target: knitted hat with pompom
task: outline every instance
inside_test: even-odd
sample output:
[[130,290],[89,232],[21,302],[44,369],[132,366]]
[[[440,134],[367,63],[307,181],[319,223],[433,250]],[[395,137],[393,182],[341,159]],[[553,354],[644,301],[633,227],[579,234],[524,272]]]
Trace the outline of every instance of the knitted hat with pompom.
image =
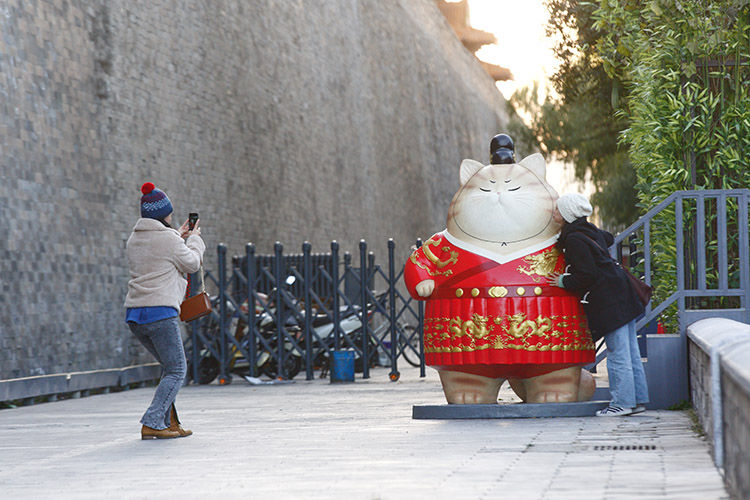
[[171,202],[165,193],[155,187],[154,183],[147,182],[142,185],[141,190],[143,194],[141,198],[141,217],[162,220],[174,211]]

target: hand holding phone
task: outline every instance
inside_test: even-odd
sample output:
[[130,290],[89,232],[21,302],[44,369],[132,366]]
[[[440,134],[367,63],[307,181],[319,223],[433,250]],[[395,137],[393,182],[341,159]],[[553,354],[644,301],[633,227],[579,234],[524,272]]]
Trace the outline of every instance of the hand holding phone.
[[199,218],[199,214],[194,212],[190,212],[192,213],[189,213],[188,224],[188,228],[189,230],[193,230],[195,226],[195,225]]

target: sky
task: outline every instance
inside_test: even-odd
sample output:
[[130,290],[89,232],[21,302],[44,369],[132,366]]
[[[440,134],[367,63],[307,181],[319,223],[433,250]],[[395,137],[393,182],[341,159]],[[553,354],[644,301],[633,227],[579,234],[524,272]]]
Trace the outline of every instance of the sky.
[[543,84],[556,71],[557,63],[553,53],[554,41],[546,36],[545,29],[548,18],[547,10],[541,0],[469,0],[471,25],[475,28],[493,33],[498,40],[498,44],[485,46],[477,52],[477,56],[482,60],[505,67],[510,68],[514,76],[514,81],[498,82],[498,89],[508,99],[517,88],[531,85],[535,80]]
[[[516,89],[532,85],[536,80],[540,87],[540,99],[543,99],[547,92],[554,93],[548,86],[548,78],[555,73],[558,64],[553,51],[555,41],[544,33],[549,16],[543,0],[469,0],[470,23],[474,28],[493,33],[498,40],[497,44],[483,46],[476,54],[479,59],[511,69],[515,80],[497,83],[497,87],[507,100]],[[572,166],[564,164],[554,158],[545,158],[548,164],[547,179],[560,194],[568,192],[579,192],[590,197],[594,187],[589,183],[582,183],[575,180]]]

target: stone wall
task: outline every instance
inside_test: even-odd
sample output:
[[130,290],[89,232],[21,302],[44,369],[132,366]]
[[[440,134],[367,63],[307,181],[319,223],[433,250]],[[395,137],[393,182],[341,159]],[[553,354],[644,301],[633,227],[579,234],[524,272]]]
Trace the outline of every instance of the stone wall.
[[715,318],[702,320],[694,323],[688,328],[691,396],[695,410],[711,444],[713,455],[718,467],[723,468],[725,482],[733,498],[750,498],[750,465],[747,460],[750,455],[750,325],[726,319]]
[[[746,381],[740,382],[728,375],[722,375],[723,388],[726,395],[724,401],[725,426],[724,443],[725,452],[724,474],[728,489],[737,498],[750,498],[750,427],[750,387]],[[746,362],[750,360],[750,356],[745,356]],[[750,354],[750,349],[745,350]]]
[[709,443],[713,443],[713,423],[712,413],[713,409],[711,396],[712,392],[711,383],[711,365],[709,353],[700,348],[693,341],[688,341],[688,353],[689,381],[691,396],[691,403],[701,426],[706,434]]
[[393,237],[402,258],[416,237],[425,237],[442,228],[462,157],[486,160],[489,137],[506,128],[509,118],[505,102],[475,59],[463,48],[431,0],[224,1],[189,0],[7,0],[0,5],[0,202],[0,245],[3,288],[0,297],[0,379],[32,375],[123,366],[149,360],[124,327],[122,306],[128,278],[123,246],[138,215],[139,185],[149,179],[169,193],[180,221],[191,211],[200,211],[209,267],[216,261],[216,244],[226,242],[230,253],[241,253],[247,241],[255,242],[259,252],[270,252],[276,239],[295,251],[308,239],[316,251],[326,251],[332,238],[353,252],[362,237],[378,255],[385,256],[386,238]]

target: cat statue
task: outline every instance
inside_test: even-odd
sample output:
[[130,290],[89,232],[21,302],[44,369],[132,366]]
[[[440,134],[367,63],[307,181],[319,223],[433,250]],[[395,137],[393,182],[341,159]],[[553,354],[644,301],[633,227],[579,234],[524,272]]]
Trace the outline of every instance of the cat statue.
[[404,279],[410,295],[417,300],[425,300],[424,331],[425,363],[438,370],[447,402],[453,404],[497,404],[500,386],[507,379],[515,393],[526,403],[586,401],[592,398],[595,388],[594,377],[580,366],[595,361],[595,350],[579,298],[570,292],[548,284],[547,276],[565,270],[563,255],[555,246],[562,222],[555,210],[558,194],[546,181],[546,164],[541,154],[533,154],[515,164],[512,139],[502,133],[491,141],[491,163],[487,165],[466,158],[459,168],[460,186],[449,207],[446,229],[434,235],[411,254],[405,266]]

